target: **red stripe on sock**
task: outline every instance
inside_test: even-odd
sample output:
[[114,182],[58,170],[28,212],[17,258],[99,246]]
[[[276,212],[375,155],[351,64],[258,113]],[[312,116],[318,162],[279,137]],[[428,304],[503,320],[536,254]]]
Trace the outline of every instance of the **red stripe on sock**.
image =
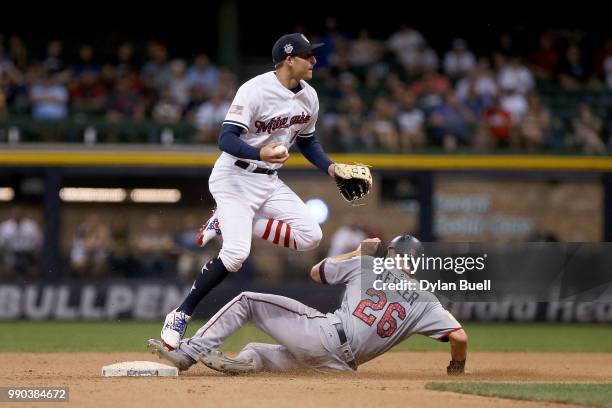
[[284,223],[283,222],[279,220],[276,229],[275,236],[273,242],[274,244],[278,244],[279,242],[282,229]]
[[284,241],[284,246],[288,248],[289,246],[290,240],[291,228],[289,224],[287,224]]
[[265,240],[267,240],[270,234],[272,226],[274,220],[273,219],[269,219],[264,233],[262,237]]

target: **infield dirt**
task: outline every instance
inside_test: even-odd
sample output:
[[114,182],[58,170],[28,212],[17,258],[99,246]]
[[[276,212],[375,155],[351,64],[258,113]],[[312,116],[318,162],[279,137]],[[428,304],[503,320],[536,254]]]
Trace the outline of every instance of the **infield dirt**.
[[[517,401],[425,390],[423,385],[429,381],[504,381],[527,382],[606,382],[612,380],[612,353],[511,353],[475,352],[469,354],[467,366],[469,374],[459,378],[447,377],[445,370],[449,354],[436,352],[390,352],[360,367],[356,373],[329,374],[305,373],[261,374],[238,377],[229,377],[210,370],[200,363],[176,378],[104,378],[100,376],[101,366],[123,361],[148,360],[161,362],[155,355],[144,353],[0,353],[0,386],[39,387],[69,386],[70,402],[60,406],[91,407],[128,407],[141,408],[162,407],[173,408],[194,406],[209,407],[244,406],[253,407],[370,407],[439,407],[443,406],[464,407],[549,406],[569,407],[567,405]],[[2,407],[50,406],[47,403],[2,403]]]

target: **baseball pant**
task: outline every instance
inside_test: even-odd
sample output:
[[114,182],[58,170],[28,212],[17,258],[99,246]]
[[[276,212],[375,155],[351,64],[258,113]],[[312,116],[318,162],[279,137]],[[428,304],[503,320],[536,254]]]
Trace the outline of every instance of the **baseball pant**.
[[339,354],[340,341],[337,332],[326,315],[295,300],[282,296],[249,292],[243,292],[227,304],[196,332],[192,338],[182,340],[178,348],[197,361],[201,354],[207,351],[218,349],[225,340],[246,323],[250,322],[276,340],[280,345],[257,343],[247,344],[237,358],[254,358],[257,371],[284,371],[300,369],[311,369],[324,372],[331,371],[354,371],[341,358]]
[[272,175],[253,173],[228,163],[222,163],[215,166],[209,180],[209,188],[217,204],[217,214],[223,235],[223,244],[219,256],[228,271],[236,272],[250,253],[252,235],[256,235],[274,244],[300,250],[309,250],[317,247],[322,237],[320,226],[311,218],[309,211],[303,202],[276,174]]

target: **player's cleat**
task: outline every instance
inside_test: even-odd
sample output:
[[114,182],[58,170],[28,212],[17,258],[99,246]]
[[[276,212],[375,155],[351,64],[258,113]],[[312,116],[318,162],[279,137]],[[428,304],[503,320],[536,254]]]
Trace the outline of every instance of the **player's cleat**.
[[166,317],[164,325],[161,331],[161,340],[166,347],[172,350],[176,349],[186,330],[189,321],[191,317],[181,311],[173,310]]
[[451,360],[448,367],[447,365],[447,374],[451,376],[454,376],[461,375],[465,374],[465,360],[461,361],[454,360]]
[[155,339],[149,339],[147,346],[152,353],[157,355],[160,358],[167,360],[172,363],[172,365],[179,369],[179,371],[184,371],[189,369],[196,361],[186,354],[184,352],[175,350],[174,351],[168,350],[166,346],[159,340]]
[[221,236],[222,234],[216,214],[216,208],[215,208],[211,217],[201,226],[197,235],[196,236],[196,244],[201,247],[204,247],[211,240],[218,236]]
[[221,352],[217,350],[213,350],[205,353],[200,357],[200,361],[208,367],[214,370],[227,374],[234,375],[254,373],[256,369],[253,359],[243,360],[234,359],[226,356]]

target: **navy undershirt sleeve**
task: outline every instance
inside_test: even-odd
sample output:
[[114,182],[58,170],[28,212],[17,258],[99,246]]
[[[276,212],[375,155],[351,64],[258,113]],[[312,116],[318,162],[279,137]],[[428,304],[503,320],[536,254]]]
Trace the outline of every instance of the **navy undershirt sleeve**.
[[312,163],[317,167],[326,173],[328,173],[329,166],[333,163],[324,151],[321,145],[314,135],[309,137],[297,137],[297,143],[298,147],[304,156]]
[[221,129],[218,146],[219,146],[220,150],[228,153],[232,155],[243,159],[260,160],[260,149],[253,146],[249,145],[240,138],[243,128],[239,126],[230,124],[224,124]]

